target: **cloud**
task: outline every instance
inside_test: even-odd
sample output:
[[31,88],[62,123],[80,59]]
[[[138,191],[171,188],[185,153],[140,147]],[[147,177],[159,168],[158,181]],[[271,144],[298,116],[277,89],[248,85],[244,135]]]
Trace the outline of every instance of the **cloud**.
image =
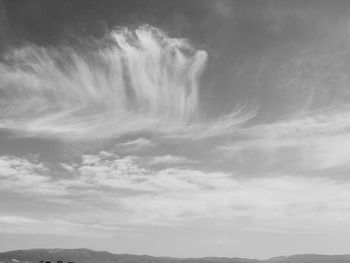
[[[169,189],[161,190],[156,194],[144,194],[123,198],[123,205],[133,214],[131,223],[153,225],[193,224],[205,226],[216,226],[245,230],[282,231],[328,231],[336,229],[340,230],[340,225],[348,230],[346,220],[350,216],[344,209],[348,208],[346,189],[349,185],[349,181],[341,183],[328,179],[284,176],[277,178],[272,177],[264,178],[239,179],[223,173],[207,173],[191,170],[167,170],[159,172],[156,177],[160,189],[167,185]],[[334,227],[334,220],[337,221],[338,226]]]
[[53,196],[60,195],[64,194],[64,189],[58,185],[52,184],[51,181],[51,177],[47,176],[48,169],[43,163],[31,161],[25,159],[12,156],[0,156],[0,190],[5,191],[24,192],[28,194],[53,195]]
[[2,95],[0,99],[0,128],[11,130],[22,136],[41,136],[58,137],[65,140],[90,140],[118,137],[136,132],[152,132],[169,135],[197,138],[216,135],[224,124],[226,128],[229,120],[232,126],[245,121],[247,116],[240,116],[238,110],[232,114],[230,120],[226,117],[221,121],[207,121],[205,114],[198,111],[199,97],[199,81],[207,60],[207,53],[202,50],[197,50],[184,39],[169,38],[164,32],[150,26],[142,26],[134,31],[124,28],[114,29],[105,39],[88,42],[79,48],[65,45],[45,47],[28,44],[20,48],[10,50],[4,56],[4,60],[0,64],[0,91]]
[[[2,157],[2,167],[14,167],[19,164],[21,178],[27,176],[27,180],[17,180],[18,175],[6,168],[1,179],[1,194],[15,193],[18,199],[20,196],[39,197],[49,189],[57,195],[46,195],[45,207],[60,207],[60,218],[68,223],[58,223],[57,232],[76,234],[74,228],[78,225],[77,235],[91,224],[92,233],[105,233],[107,229],[118,231],[119,228],[158,225],[174,226],[179,225],[229,228],[242,230],[319,232],[336,231],[350,231],[348,223],[350,216],[349,197],[350,181],[302,175],[286,175],[246,178],[235,174],[223,172],[208,172],[192,169],[169,168],[156,171],[141,167],[133,156],[121,157],[111,153],[102,152],[98,154],[84,155],[81,161],[73,165],[68,163],[71,177],[54,179],[50,177],[41,178],[42,167],[38,170],[34,169],[37,164],[24,159]],[[35,222],[19,220],[13,220],[13,229],[22,229],[22,225],[31,224],[30,231],[39,231]],[[1,213],[4,217],[2,224],[8,224],[9,208],[5,204]],[[36,214],[32,219],[38,221],[42,212],[36,208],[30,212]],[[26,183],[35,181],[35,185]],[[28,217],[24,215],[15,215],[21,217]],[[54,191],[59,191],[59,195]]]
[[151,140],[141,137],[134,140],[129,141],[121,143],[118,143],[116,146],[116,150],[118,151],[133,152],[137,152],[153,146],[156,144],[151,141]]
[[312,168],[318,170],[336,168],[350,168],[350,136],[347,134],[341,134],[341,135],[325,137],[315,142],[310,144],[304,151],[304,159],[307,164]]
[[348,168],[350,159],[350,141],[347,131],[350,127],[349,117],[350,117],[348,108],[336,108],[310,113],[306,116],[301,116],[297,118],[268,124],[264,124],[240,129],[237,133],[244,139],[236,140],[232,143],[225,145],[219,145],[218,150],[228,159],[237,157],[249,161],[254,151],[260,153],[271,164],[275,164],[287,157],[290,163],[289,168],[297,168],[305,170],[319,170],[335,168]]
[[197,162],[195,161],[182,156],[166,155],[162,155],[164,156],[157,156],[153,157],[148,161],[148,165],[157,165],[168,164],[166,165],[173,164],[184,164],[193,163]]
[[[29,217],[9,215],[0,215],[0,233],[9,233],[42,234],[48,235],[49,234],[65,236],[99,237],[109,237],[111,231],[120,231],[120,228],[111,226],[103,225],[96,223],[92,224],[57,218],[52,217],[47,215],[43,218]],[[126,232],[128,231],[126,228]]]
[[5,62],[0,64],[1,81],[0,88],[3,95],[1,101],[0,127],[30,134],[40,134],[89,138],[117,136],[132,131],[154,129],[168,131],[186,124],[193,116],[197,108],[198,100],[198,79],[205,65],[207,55],[205,51],[193,49],[185,40],[169,38],[166,34],[155,28],[144,25],[133,32],[125,28],[115,29],[109,36],[92,47],[80,50],[69,46],[51,47],[40,47],[33,45],[28,45],[5,54]]
[[178,130],[172,133],[167,133],[162,135],[167,139],[180,140],[201,140],[216,137],[225,136],[229,136],[233,134],[241,127],[256,116],[257,111],[257,107],[253,108],[244,105],[242,106],[237,106],[233,112],[229,114],[219,117],[213,121],[203,121],[188,125],[181,130]]

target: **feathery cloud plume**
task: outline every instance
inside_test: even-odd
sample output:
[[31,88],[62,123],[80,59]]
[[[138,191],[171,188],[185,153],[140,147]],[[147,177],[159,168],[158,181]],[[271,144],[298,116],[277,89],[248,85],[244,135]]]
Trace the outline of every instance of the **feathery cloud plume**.
[[[0,91],[2,95],[0,99],[0,128],[13,130],[25,136],[57,136],[64,139],[91,139],[117,137],[131,132],[148,131],[194,138],[212,136],[221,133],[225,127],[246,121],[248,115],[240,116],[240,110],[218,122],[205,120],[198,111],[199,95],[199,79],[205,67],[207,56],[206,51],[194,49],[185,39],[171,38],[158,29],[150,26],[142,26],[134,31],[124,28],[115,29],[103,39],[88,44],[81,48],[65,45],[44,47],[28,44],[20,48],[11,50],[4,55],[4,59],[0,64]],[[200,130],[204,131],[201,137],[197,135]]]
[[0,66],[1,81],[0,88],[2,95],[0,102],[0,127],[30,134],[40,134],[89,138],[117,136],[132,131],[154,129],[168,131],[183,126],[194,117],[198,103],[198,80],[204,67],[207,56],[205,51],[193,49],[185,40],[169,38],[165,33],[153,27],[144,26],[133,31],[123,28],[112,31],[108,37],[86,48],[74,48],[70,46],[44,47],[29,45],[8,52]]

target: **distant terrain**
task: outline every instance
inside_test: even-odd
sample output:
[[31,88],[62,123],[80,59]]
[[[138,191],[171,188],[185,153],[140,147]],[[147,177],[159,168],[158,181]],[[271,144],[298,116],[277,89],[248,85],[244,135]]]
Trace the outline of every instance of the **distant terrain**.
[[75,263],[258,263],[262,262],[267,263],[350,263],[350,255],[319,255],[311,254],[288,256],[275,257],[267,260],[262,260],[239,258],[208,257],[202,258],[181,258],[159,257],[144,255],[115,254],[103,251],[97,251],[86,249],[32,249],[30,250],[19,250],[0,253],[0,263],[22,263],[26,262],[31,263],[39,262],[41,260],[50,261],[54,263],[59,260],[61,260],[65,263],[72,261]]

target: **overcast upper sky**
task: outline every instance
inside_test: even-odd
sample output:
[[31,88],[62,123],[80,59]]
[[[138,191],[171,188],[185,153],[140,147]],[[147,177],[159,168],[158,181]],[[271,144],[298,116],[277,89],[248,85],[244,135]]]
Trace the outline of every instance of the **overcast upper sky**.
[[350,229],[350,1],[237,1],[109,0],[70,1],[8,0],[0,2],[0,251],[38,247],[89,248],[114,252],[184,257],[225,256],[259,258],[300,253],[349,254]]

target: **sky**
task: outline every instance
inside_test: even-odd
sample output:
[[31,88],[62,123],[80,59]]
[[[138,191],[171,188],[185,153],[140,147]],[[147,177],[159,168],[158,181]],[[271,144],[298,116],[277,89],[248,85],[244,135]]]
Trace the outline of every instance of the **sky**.
[[82,247],[119,253],[144,254],[159,256],[194,257],[215,256],[261,258],[304,253],[349,254],[350,232],[350,94],[350,1],[290,1],[152,0],[104,1],[2,0],[0,4],[0,251],[34,248],[75,248]]

